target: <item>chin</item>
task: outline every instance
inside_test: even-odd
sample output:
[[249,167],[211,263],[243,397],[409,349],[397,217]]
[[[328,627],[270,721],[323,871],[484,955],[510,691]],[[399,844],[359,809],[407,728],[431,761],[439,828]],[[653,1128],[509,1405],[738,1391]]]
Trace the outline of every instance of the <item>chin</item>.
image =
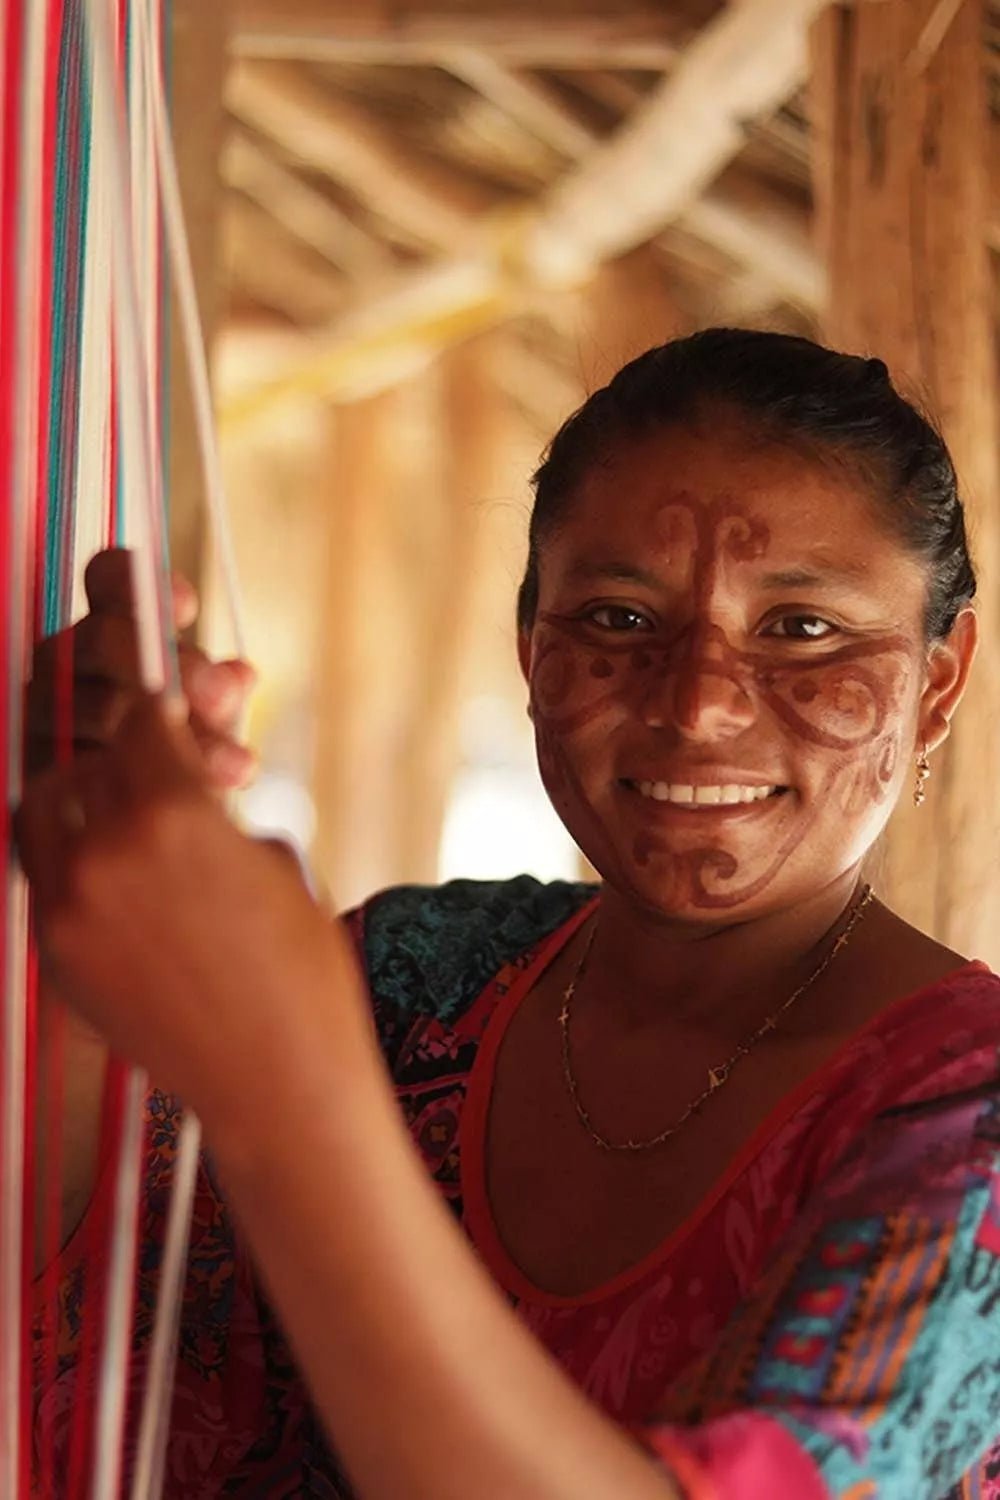
[[595,859],[593,854],[581,845],[606,884],[618,892],[623,899],[665,919],[710,920],[729,915],[749,915],[768,900],[786,861],[740,861],[729,849],[700,847],[688,850],[640,841],[634,849],[616,852],[613,858]]

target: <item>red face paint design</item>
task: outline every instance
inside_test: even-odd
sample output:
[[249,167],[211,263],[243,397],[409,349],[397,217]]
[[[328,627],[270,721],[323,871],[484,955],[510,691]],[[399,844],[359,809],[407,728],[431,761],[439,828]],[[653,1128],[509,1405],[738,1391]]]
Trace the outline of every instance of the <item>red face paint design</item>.
[[[776,483],[772,455],[740,453],[762,498],[745,498],[726,472],[726,455],[714,441],[708,462],[702,444],[696,468],[727,480],[657,492],[642,461],[620,464],[615,480],[644,478],[623,538],[606,539],[602,510],[621,511],[615,484],[603,473],[580,501],[579,536],[575,512],[552,545],[563,549],[550,589],[545,586],[532,643],[531,696],[542,774],[554,805],[604,878],[662,909],[727,910],[759,899],[795,870],[843,869],[879,831],[897,786],[902,741],[912,712],[921,651],[922,580],[908,556],[880,531],[867,501],[848,482],[785,452]],[[862,562],[874,552],[897,570],[887,584],[909,587],[911,608],[884,620],[868,616],[826,639],[793,641],[759,626],[761,579],[773,562],[781,576],[802,573],[803,538],[833,554],[853,546]],[[675,809],[640,794],[638,783],[776,785],[787,789],[766,801],[718,813]],[[585,588],[567,584],[580,558],[601,549],[605,556],[630,560]],[[645,618],[643,629],[610,628],[594,619],[594,609]],[[785,596],[800,616],[824,619],[831,610],[800,599],[790,583]],[[678,442],[673,434],[659,435],[660,450]]]

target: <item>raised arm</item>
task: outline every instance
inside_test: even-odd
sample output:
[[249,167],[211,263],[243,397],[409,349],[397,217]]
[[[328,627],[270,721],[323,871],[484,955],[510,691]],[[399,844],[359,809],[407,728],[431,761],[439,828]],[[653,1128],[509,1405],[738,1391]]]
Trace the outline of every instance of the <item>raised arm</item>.
[[313,903],[287,861],[238,834],[205,789],[190,732],[150,701],[130,714],[111,752],[34,785],[19,816],[19,844],[35,890],[46,952],[69,996],[91,1023],[199,1110],[213,1154],[314,1399],[363,1500],[469,1500],[580,1500],[672,1500],[677,1493],[664,1468],[586,1401],[522,1327],[477,1262],[429,1181],[406,1134],[378,1050],[347,934]]

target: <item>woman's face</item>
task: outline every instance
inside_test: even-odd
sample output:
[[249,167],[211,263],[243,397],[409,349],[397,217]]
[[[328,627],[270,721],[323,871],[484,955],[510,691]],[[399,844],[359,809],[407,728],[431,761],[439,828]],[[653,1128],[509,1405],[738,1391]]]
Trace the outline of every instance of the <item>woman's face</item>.
[[929,663],[922,627],[926,582],[922,564],[889,535],[861,482],[789,448],[757,439],[734,418],[625,441],[588,473],[541,551],[537,621],[522,642],[541,773],[551,799],[575,839],[608,884],[665,917],[742,919],[800,898],[852,868],[878,836],[911,769]]

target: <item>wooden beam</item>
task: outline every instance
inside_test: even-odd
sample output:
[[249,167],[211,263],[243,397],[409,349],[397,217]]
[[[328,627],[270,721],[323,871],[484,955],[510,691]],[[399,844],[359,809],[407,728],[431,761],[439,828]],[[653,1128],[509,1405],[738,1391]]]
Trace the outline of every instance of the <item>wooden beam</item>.
[[342,279],[331,269],[325,269],[319,257],[292,239],[271,215],[246,198],[234,193],[227,196],[221,223],[221,260],[230,283],[264,306],[289,318],[301,326],[325,327],[343,306],[344,294]]
[[597,139],[594,132],[538,79],[518,72],[484,49],[471,47],[459,47],[443,55],[441,61],[449,70],[494,104],[522,127],[570,161],[580,160],[594,149]]
[[357,226],[350,217],[329,198],[305,181],[264,149],[249,134],[234,128],[229,134],[222,154],[221,173],[226,184],[244,195],[276,219],[287,232],[350,277],[363,279],[386,269],[389,257],[383,246]]
[[227,90],[227,103],[234,116],[277,143],[297,160],[343,185],[391,226],[424,247],[450,251],[468,235],[471,218],[486,208],[488,199],[429,162],[414,157],[397,137],[389,135],[364,111],[334,95],[290,64],[238,62],[231,68]]
[[575,168],[538,208],[492,217],[481,226],[476,243],[449,263],[413,273],[357,318],[331,329],[329,341],[308,366],[228,405],[223,419],[232,424],[251,418],[261,407],[304,390],[342,394],[355,364],[364,364],[375,350],[384,362],[394,344],[405,353],[415,349],[437,351],[448,343],[499,323],[562,287],[586,283],[600,264],[642,244],[690,208],[706,185],[742,148],[745,122],[772,109],[805,78],[807,25],[823,8],[825,0],[745,0],[726,8],[696,37],[673,72],[618,134]]
[[982,645],[970,688],[946,745],[933,756],[934,771],[925,808],[900,807],[889,829],[883,885],[902,914],[953,947],[997,963],[1000,953],[996,913],[1000,895],[1000,805],[991,793],[1000,778],[1000,515],[1000,488],[994,297],[987,254],[989,161],[988,112],[982,51],[985,0],[963,0],[940,30],[941,0],[885,0],[854,12],[835,6],[817,29],[814,128],[820,222],[832,278],[827,334],[836,345],[879,355],[943,426],[965,491],[982,586]]
[[420,0],[393,0],[393,4],[361,0],[232,0],[234,49],[245,57],[300,59],[366,63],[433,65],[456,46],[482,48],[498,59],[523,66],[662,69],[672,64],[675,53],[664,8],[641,0],[547,0],[544,8],[521,0],[483,0],[473,8],[440,0],[429,5]]
[[[758,301],[774,301],[776,296],[814,312],[823,301],[825,280],[806,213],[761,178],[731,172],[725,183],[700,195],[677,217],[680,226],[748,269],[760,292]],[[480,50],[465,47],[442,59],[451,71],[482,93],[526,130],[566,157],[579,163],[600,147],[600,137],[537,79],[522,75]]]
[[826,0],[747,0],[727,7],[695,37],[680,56],[668,79],[634,112],[617,133],[553,191],[534,231],[527,252],[538,273],[559,280],[582,272],[641,243],[683,212],[743,147],[746,122],[767,115],[777,108],[806,77],[808,25],[825,9]]
[[735,170],[696,199],[678,218],[679,225],[746,267],[753,280],[761,286],[763,300],[777,292],[782,299],[812,312],[818,311],[826,298],[826,270],[815,246],[809,217],[792,200],[759,178]]

